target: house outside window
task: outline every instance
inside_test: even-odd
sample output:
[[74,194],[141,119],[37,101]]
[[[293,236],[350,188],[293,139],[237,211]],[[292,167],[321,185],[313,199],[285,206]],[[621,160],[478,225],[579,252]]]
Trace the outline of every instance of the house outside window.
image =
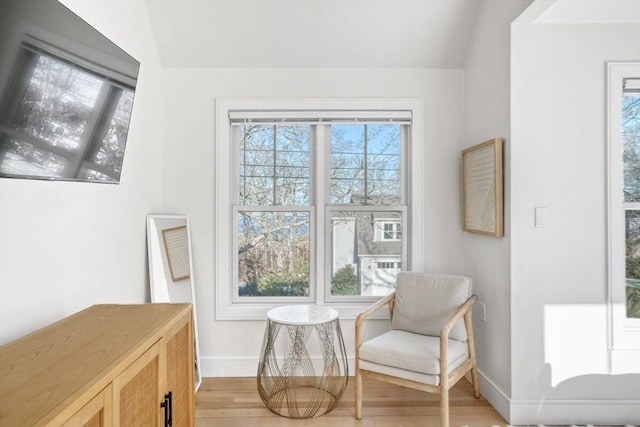
[[[346,211],[344,207],[331,207],[332,259],[332,266],[331,275],[333,282],[331,292],[333,296],[382,296],[388,294],[394,289],[396,276],[400,269],[394,266],[401,265],[403,258],[403,242],[399,239],[390,240],[376,239],[377,235],[384,233],[380,222],[375,218],[382,216],[387,218],[393,215],[397,217],[398,224],[404,220],[406,210],[402,207],[397,207],[397,212],[381,211],[377,209]],[[344,267],[349,269],[351,265],[355,266],[354,278],[357,282],[357,286],[348,291],[335,280],[336,276],[342,277]],[[380,267],[390,263],[395,267]]]
[[[217,173],[217,253],[217,318],[260,318],[269,307],[295,302],[349,304],[345,309],[354,311],[394,289],[395,277],[401,268],[411,264],[409,246],[420,243],[405,239],[403,231],[412,228],[408,221],[411,199],[407,190],[410,177],[407,152],[415,149],[409,143],[421,134],[413,130],[415,113],[421,109],[421,102],[413,100],[391,102],[395,108],[384,109],[390,102],[366,100],[351,101],[321,100],[218,100]],[[221,226],[227,219],[231,227]]]
[[619,350],[640,349],[640,63],[608,63],[608,106],[609,186],[608,198],[609,210],[609,308],[611,324],[611,335],[610,346],[613,351],[612,366],[615,371],[620,356],[627,357],[633,353],[615,351]]

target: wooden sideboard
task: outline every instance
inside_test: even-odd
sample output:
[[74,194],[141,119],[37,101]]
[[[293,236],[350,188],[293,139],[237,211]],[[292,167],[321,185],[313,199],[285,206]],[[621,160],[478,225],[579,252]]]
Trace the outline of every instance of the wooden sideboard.
[[174,427],[193,426],[195,422],[194,361],[192,304],[142,304],[138,305],[99,305],[93,306],[17,340],[0,347],[0,426],[90,426],[155,427],[169,425]]

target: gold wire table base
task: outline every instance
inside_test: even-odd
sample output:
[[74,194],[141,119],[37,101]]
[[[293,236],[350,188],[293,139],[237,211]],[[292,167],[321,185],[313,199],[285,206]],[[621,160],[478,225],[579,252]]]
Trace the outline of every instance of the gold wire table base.
[[[297,325],[282,324],[269,318],[267,322],[257,376],[258,393],[265,404],[273,413],[290,418],[309,418],[323,415],[334,409],[338,404],[347,385],[348,379],[348,367],[346,353],[338,318],[325,323]],[[318,344],[322,358],[314,362],[309,354],[308,347]],[[283,349],[278,357],[275,347]],[[310,339],[316,341],[310,345]]]

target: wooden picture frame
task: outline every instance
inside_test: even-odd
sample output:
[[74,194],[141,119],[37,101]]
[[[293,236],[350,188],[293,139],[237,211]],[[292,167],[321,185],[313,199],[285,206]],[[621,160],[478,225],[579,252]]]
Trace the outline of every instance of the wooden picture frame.
[[502,153],[502,139],[495,138],[462,150],[462,183],[463,231],[496,237],[504,237],[503,212],[503,176]]

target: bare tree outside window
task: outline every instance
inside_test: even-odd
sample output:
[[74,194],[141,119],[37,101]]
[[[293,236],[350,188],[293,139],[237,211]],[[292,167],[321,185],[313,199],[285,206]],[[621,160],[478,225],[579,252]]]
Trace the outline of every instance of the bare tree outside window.
[[[240,127],[240,141],[239,154],[240,170],[238,224],[238,296],[308,296],[310,291],[309,281],[310,231],[310,151],[309,126],[244,125]],[[286,210],[281,207],[305,207],[304,210]]]
[[634,318],[640,318],[640,210],[637,206],[640,202],[640,94],[636,93],[624,96],[622,101],[623,139],[623,187],[625,211],[625,224],[626,254],[625,262],[626,280],[627,317]]
[[238,222],[239,246],[239,296],[309,296],[309,214],[305,212],[252,212],[239,212]]
[[361,124],[331,125],[331,202],[335,204],[380,205],[398,204],[400,200],[400,126],[396,125]]

